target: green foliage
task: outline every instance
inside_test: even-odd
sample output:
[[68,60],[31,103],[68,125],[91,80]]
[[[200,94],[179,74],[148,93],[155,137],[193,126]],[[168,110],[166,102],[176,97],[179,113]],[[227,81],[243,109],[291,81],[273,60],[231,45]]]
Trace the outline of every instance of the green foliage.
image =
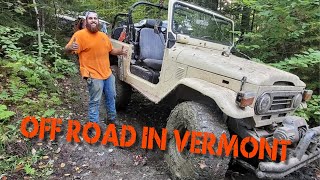
[[[1,77],[0,86],[1,90],[0,95],[0,120],[3,121],[0,125],[0,151],[1,155],[6,154],[3,147],[7,144],[14,143],[20,134],[18,128],[20,124],[16,123],[20,121],[9,121],[12,116],[17,112],[17,117],[20,118],[29,115],[34,115],[38,117],[47,117],[58,116],[58,106],[62,104],[60,97],[60,93],[56,86],[59,80],[63,79],[66,75],[73,75],[77,74],[76,65],[62,58],[60,53],[62,49],[50,35],[43,34],[43,54],[42,58],[38,58],[37,53],[38,46],[36,42],[36,33],[33,31],[26,31],[20,28],[13,28],[0,26],[0,63]],[[38,176],[38,172],[30,165],[34,163],[34,160],[30,160],[30,155],[19,157],[8,155],[5,161],[1,161],[0,172],[12,171],[18,164],[26,164],[23,168],[26,174],[34,176]],[[7,105],[10,105],[15,112],[7,110]]]
[[7,119],[10,118],[10,117],[15,115],[15,112],[7,110],[7,106],[2,104],[0,104],[0,120],[2,120],[2,121]]
[[27,84],[35,88],[40,88],[44,89],[48,86],[52,86],[56,78],[57,79],[62,78],[66,75],[76,74],[77,72],[76,66],[73,63],[61,58],[59,51],[63,48],[57,44],[49,35],[45,35],[43,41],[43,47],[44,53],[43,59],[45,60],[39,59],[36,55],[37,49],[36,44],[32,47],[26,47],[24,41],[27,40],[29,41],[33,39],[35,43],[35,32],[26,32],[21,29],[17,28],[11,28],[0,26],[0,44],[7,59],[0,60],[0,63],[5,69],[11,77],[20,77],[23,81],[27,81]]
[[[295,74],[299,76],[303,81],[307,83],[308,88],[312,89],[312,90],[316,91],[320,89],[319,75],[320,69],[319,70],[320,64],[320,51],[318,50],[309,49],[308,51],[304,52],[302,53],[304,54],[298,54],[290,58],[286,58],[285,60],[270,64],[271,65],[275,67]],[[314,77],[318,77],[318,79],[316,78]],[[315,92],[318,93],[320,92]]]
[[53,117],[56,111],[55,109],[49,108],[51,109],[47,109],[43,114],[42,117]]
[[26,164],[24,167],[24,169],[26,173],[26,174],[30,175],[34,175],[35,173],[35,169],[31,167],[31,165],[30,164]]
[[[16,131],[14,128],[18,126],[9,125],[12,127],[7,129],[7,126],[0,126],[0,155],[1,159],[0,164],[0,172],[4,174],[12,174],[9,172],[20,171],[19,173],[23,173],[23,170],[25,174],[30,175],[36,179],[47,179],[45,178],[53,172],[49,169],[53,166],[52,165],[51,161],[48,167],[44,167],[40,172],[36,169],[34,165],[39,162],[41,156],[43,156],[43,150],[40,149],[36,151],[33,149],[34,152],[30,151],[30,148],[27,147],[26,141],[19,139],[14,138],[18,135],[14,135],[9,131]],[[14,148],[15,146],[23,149],[14,149],[18,152],[23,150],[22,154],[14,154],[16,155],[7,154],[6,147],[10,147],[10,149]],[[5,135],[9,137],[6,138],[10,138],[10,142],[8,139],[2,142],[4,134],[6,131]],[[24,156],[21,155],[24,154]]]
[[64,74],[69,75],[75,75],[78,71],[77,66],[72,62],[71,62],[68,60],[60,58],[57,58],[53,64],[54,64],[54,69],[53,67],[54,72],[61,76],[62,75]]
[[[0,22],[0,108],[0,174],[14,173],[17,168],[26,174],[38,179],[42,179],[50,175],[53,171],[46,168],[39,170],[33,165],[38,161],[39,155],[29,152],[27,145],[21,138],[21,134],[19,130],[21,118],[30,115],[34,115],[37,117],[51,117],[61,115],[66,110],[60,110],[61,100],[61,93],[58,88],[57,84],[67,76],[78,74],[77,67],[74,63],[67,60],[62,57],[63,49],[56,41],[57,34],[53,33],[50,35],[44,32],[45,28],[49,32],[57,31],[53,10],[53,6],[42,4],[53,4],[46,0],[40,2],[38,7],[41,15],[41,22],[42,56],[38,58],[38,51],[39,47],[37,39],[37,33],[34,29],[36,24],[34,9],[32,2],[20,1],[13,2],[4,0],[0,2],[1,9],[0,18],[4,20]],[[14,148],[16,144],[23,143],[26,149],[13,154],[8,151],[8,147]],[[11,107],[9,111],[7,107]]]
[[[124,1],[114,0],[103,1],[99,0],[89,0],[85,1],[79,0],[73,0],[73,2],[71,6],[67,6],[68,10],[72,10],[78,12],[84,12],[88,10],[94,10],[99,14],[100,18],[105,20],[109,22],[112,22],[115,15],[119,13],[127,13],[129,9],[133,4],[137,2],[136,0],[128,0]],[[146,12],[142,11],[137,11],[137,13],[133,16],[135,17],[140,16],[138,17],[143,17],[143,14],[147,13]],[[160,0],[147,0],[147,2],[152,2],[150,3],[158,4]],[[166,5],[168,1],[166,0],[164,2],[165,6]]]
[[6,143],[16,140],[19,132],[18,133],[19,128],[18,130],[19,125],[17,124],[6,124],[6,122],[1,122],[0,125],[0,150],[1,148]]
[[10,78],[9,83],[8,90],[4,90],[0,95],[0,100],[9,101],[16,103],[19,101],[20,101],[32,90],[27,85],[23,83],[19,77],[15,77],[11,79]]
[[319,13],[319,1],[309,0],[302,1],[298,0],[284,0],[280,1],[276,0],[267,1],[259,0],[248,0],[244,1],[237,1],[236,5],[234,5],[236,9],[242,6],[250,8],[254,14],[254,20],[252,13],[251,20],[253,23],[252,32],[249,32],[244,35],[244,40],[238,48],[250,56],[261,60],[268,63],[275,62],[291,57],[293,55],[306,51],[310,48],[315,49],[319,49],[320,40],[319,35],[320,22],[319,21],[320,14]]
[[26,116],[32,114],[32,115],[36,115],[39,117],[56,117],[57,115],[58,114],[54,114],[57,112],[55,108],[53,108],[62,104],[62,102],[60,99],[58,94],[56,93],[50,93],[50,95],[45,91],[41,91],[38,96],[37,95],[35,99],[25,98],[23,101],[25,102],[18,107],[21,109],[23,109],[23,116]]
[[307,102],[308,109],[300,109],[295,113],[299,116],[305,118],[305,119],[310,121],[311,120],[316,122],[316,124],[319,124],[320,122],[320,95],[313,95],[311,100]]
[[30,7],[28,7],[28,4],[21,1],[16,1],[2,0],[0,3],[1,8],[0,11],[0,18],[4,20],[0,21],[0,25],[2,25],[10,27],[22,27],[25,29],[31,30],[30,25],[27,25],[28,22],[30,22],[29,19],[30,18],[27,14],[29,13],[27,13]]

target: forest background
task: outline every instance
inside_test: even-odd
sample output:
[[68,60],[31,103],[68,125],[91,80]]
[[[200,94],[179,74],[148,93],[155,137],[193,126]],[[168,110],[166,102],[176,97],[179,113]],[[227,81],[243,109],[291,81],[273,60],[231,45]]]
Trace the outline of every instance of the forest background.
[[[96,10],[102,19],[112,23],[114,15],[120,12],[127,12],[128,8],[136,1],[132,0],[65,0],[61,1],[51,0],[20,0],[14,1],[0,0],[0,73],[0,172],[7,172],[16,170],[19,164],[25,164],[22,168],[26,174],[34,176],[45,176],[50,175],[50,171],[38,172],[32,167],[32,163],[36,161],[39,156],[32,152],[28,151],[16,156],[8,154],[8,145],[19,141],[19,123],[22,118],[33,113],[39,117],[45,117],[60,116],[71,112],[60,107],[63,103],[58,86],[59,82],[70,76],[78,75],[77,65],[63,53],[63,48],[72,32],[73,23],[63,24],[56,14],[71,14],[77,16],[88,10]],[[251,58],[251,60],[261,62],[292,73],[298,75],[307,85],[307,89],[312,89],[314,93],[307,109],[298,110],[297,114],[305,118],[314,126],[320,122],[320,67],[320,21],[319,0],[232,0],[190,0],[188,1],[216,11],[234,20],[236,33],[238,38],[237,49]],[[151,0],[148,2],[159,3],[155,0]],[[165,6],[168,1],[164,1]]]

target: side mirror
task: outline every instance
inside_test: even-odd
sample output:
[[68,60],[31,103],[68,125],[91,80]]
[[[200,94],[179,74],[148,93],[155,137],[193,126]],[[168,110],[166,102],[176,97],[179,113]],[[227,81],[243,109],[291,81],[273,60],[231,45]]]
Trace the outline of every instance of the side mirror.
[[167,48],[170,48],[174,46],[176,42],[176,40],[174,34],[171,32],[169,32],[168,35],[168,39]]

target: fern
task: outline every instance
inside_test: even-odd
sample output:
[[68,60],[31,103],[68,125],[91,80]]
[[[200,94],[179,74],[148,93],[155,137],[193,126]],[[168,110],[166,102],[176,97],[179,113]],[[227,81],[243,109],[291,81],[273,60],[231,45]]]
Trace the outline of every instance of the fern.
[[43,117],[51,117],[55,114],[56,110],[55,109],[51,109],[51,108],[47,110],[46,110],[42,116]]
[[27,95],[30,90],[31,90],[28,86],[24,84],[20,81],[16,79],[17,80],[12,80],[10,84],[9,88],[11,92],[10,100],[15,101],[13,102],[19,101],[26,95]]
[[16,115],[14,114],[16,113],[12,111],[8,111],[7,109],[7,106],[2,104],[0,104],[0,120],[6,120],[12,116]]
[[7,91],[5,90],[3,90],[0,94],[0,100],[9,100],[9,95]]

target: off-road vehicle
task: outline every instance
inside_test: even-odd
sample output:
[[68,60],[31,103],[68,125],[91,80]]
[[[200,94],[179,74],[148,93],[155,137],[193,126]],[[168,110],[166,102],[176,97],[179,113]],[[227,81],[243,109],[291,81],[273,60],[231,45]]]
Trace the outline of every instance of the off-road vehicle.
[[[306,85],[295,75],[233,55],[230,51],[234,45],[234,24],[232,20],[212,11],[184,2],[176,0],[169,0],[167,7],[146,2],[138,2],[132,5],[128,12],[116,15],[112,24],[112,42],[114,47],[123,47],[129,50],[127,56],[110,57],[113,71],[116,75],[117,108],[124,108],[128,103],[133,89],[155,103],[163,102],[175,105],[167,121],[167,128],[169,136],[165,159],[174,178],[189,179],[216,179],[223,178],[228,168],[231,158],[226,156],[197,155],[189,152],[187,147],[181,154],[177,149],[175,139],[171,133],[177,128],[182,136],[185,131],[196,131],[213,133],[218,139],[222,133],[226,133],[229,139],[231,133],[243,138],[250,136],[259,141],[262,136],[272,143],[274,138],[281,140],[289,140],[293,143],[287,149],[288,154],[286,162],[272,161],[267,158],[256,163],[246,162],[246,158],[236,158],[236,162],[251,170],[260,178],[280,178],[319,158],[320,152],[318,138],[320,127],[310,128],[304,119],[292,115],[299,106],[305,106],[307,100],[311,98],[312,91],[305,89]],[[141,11],[148,12],[154,17],[141,17]]]

